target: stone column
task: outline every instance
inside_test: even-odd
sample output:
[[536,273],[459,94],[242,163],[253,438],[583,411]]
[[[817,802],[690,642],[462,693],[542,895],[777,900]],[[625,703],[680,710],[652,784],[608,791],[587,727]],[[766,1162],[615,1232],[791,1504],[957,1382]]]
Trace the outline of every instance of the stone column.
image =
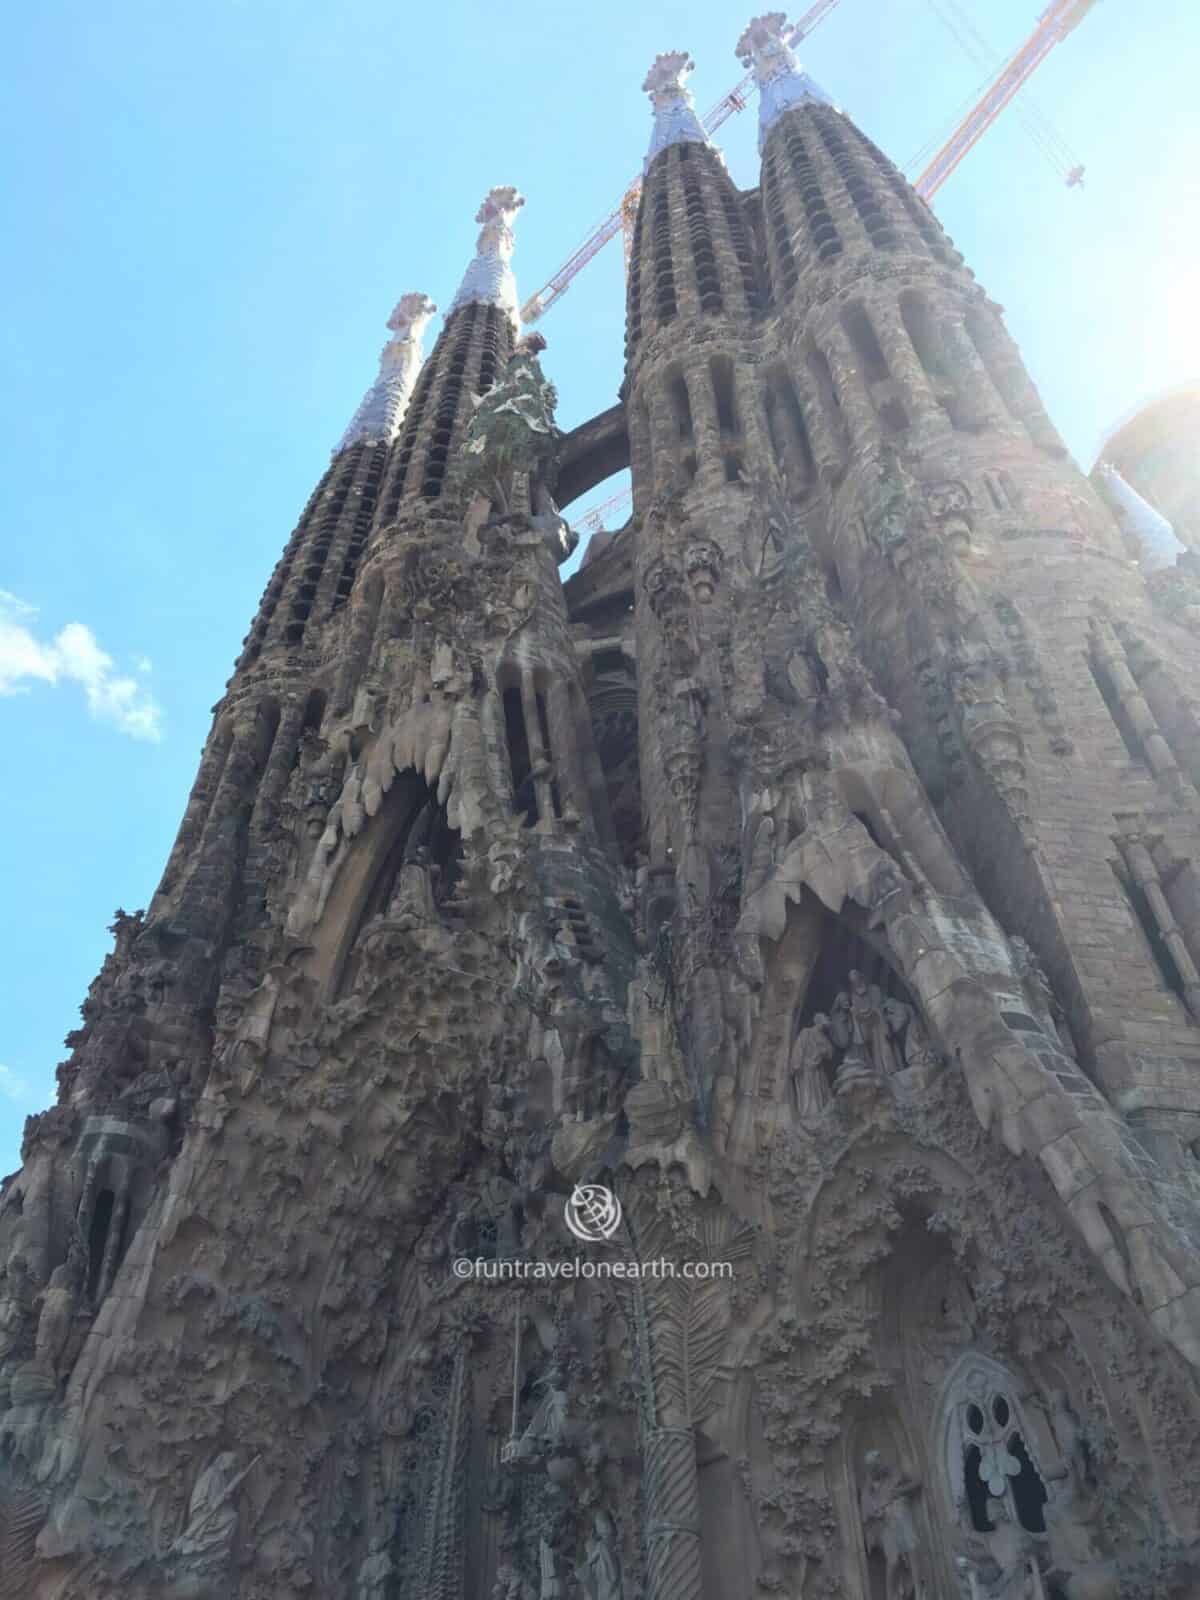
[[890,374],[911,421],[914,444],[929,444],[936,435],[950,432],[951,422],[935,397],[933,389],[895,304],[886,302],[871,307],[868,315],[884,354]]
[[861,371],[850,340],[836,323],[819,337],[819,344],[829,364],[834,388],[851,436],[852,448],[878,436],[880,429],[865,375]]
[[698,484],[702,491],[711,492],[725,484],[724,455],[711,373],[708,363],[691,365],[685,372],[685,377],[692,417],[698,461]]
[[646,1576],[646,1600],[700,1600],[702,1581],[698,1476],[694,1434],[692,1428],[655,1428],[648,1431],[645,1438]]
[[1150,853],[1147,839],[1138,831],[1131,829],[1117,836],[1117,843],[1131,878],[1144,894],[1157,926],[1170,952],[1183,984],[1183,998],[1192,1016],[1200,1021],[1200,975],[1165,895]]
[[963,314],[949,311],[938,319],[938,330],[950,370],[952,381],[959,395],[964,421],[968,426],[984,426],[995,429],[1011,427],[1004,403],[967,332]]

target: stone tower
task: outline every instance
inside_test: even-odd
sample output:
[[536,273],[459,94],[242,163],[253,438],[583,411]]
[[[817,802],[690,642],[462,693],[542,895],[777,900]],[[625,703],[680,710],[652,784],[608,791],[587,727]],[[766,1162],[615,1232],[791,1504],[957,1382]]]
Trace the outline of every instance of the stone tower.
[[[1186,689],[1200,651],[1178,601],[1191,579],[1123,527],[1066,454],[993,304],[893,164],[795,66],[776,13],[753,21],[737,47],[760,81],[762,186],[740,193],[693,112],[682,53],[659,57],[646,80],[655,118],[629,273],[626,374],[618,405],[564,436],[536,336],[521,338],[511,265],[516,190],[488,194],[476,253],[423,368],[424,296],[399,302],[379,371],[284,551],[222,701],[161,887],[146,913],[117,913],[114,950],[88,995],[55,1108],[28,1122],[21,1169],[0,1191],[0,1600],[758,1600],[1183,1600],[1200,1592],[1200,719]],[[635,511],[564,586],[565,504],[629,463]]]

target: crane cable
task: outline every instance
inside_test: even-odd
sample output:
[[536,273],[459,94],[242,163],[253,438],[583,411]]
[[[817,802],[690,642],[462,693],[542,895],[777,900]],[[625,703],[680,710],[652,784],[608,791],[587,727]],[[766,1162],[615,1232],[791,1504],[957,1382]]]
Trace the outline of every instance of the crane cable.
[[[1023,87],[1012,102],[1027,134],[1051,167],[1065,180],[1082,168],[1075,153]],[[987,67],[989,76],[979,93],[986,92],[1002,68],[999,58],[957,0],[926,0],[929,8],[968,56],[977,64]],[[906,170],[915,168],[952,137],[952,132],[940,141],[936,136],[928,141],[907,165]],[[962,119],[978,101],[977,97],[968,101],[955,127],[961,126]]]

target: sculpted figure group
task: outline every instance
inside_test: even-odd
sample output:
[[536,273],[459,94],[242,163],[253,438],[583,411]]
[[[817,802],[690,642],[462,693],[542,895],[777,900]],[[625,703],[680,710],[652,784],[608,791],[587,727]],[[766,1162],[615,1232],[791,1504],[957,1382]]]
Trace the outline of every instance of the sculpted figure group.
[[793,1102],[802,1125],[813,1122],[826,1109],[834,1096],[850,1095],[858,1088],[881,1085],[897,1074],[915,1068],[936,1070],[942,1062],[912,1004],[893,996],[885,996],[878,983],[868,982],[860,970],[852,969],[847,976],[847,987],[836,994],[830,1014],[818,1011],[795,1035],[790,1052],[789,1070],[793,1087]]

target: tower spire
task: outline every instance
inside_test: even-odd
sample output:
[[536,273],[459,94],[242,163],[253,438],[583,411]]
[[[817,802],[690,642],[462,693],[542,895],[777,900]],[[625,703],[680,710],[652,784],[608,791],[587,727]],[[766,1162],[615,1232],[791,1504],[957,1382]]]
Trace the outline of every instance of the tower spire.
[[1122,529],[1134,535],[1142,551],[1139,564],[1145,572],[1172,566],[1180,554],[1186,553],[1187,547],[1180,542],[1170,522],[1136,491],[1110,463],[1102,462],[1097,470],[1096,478]]
[[380,355],[378,376],[366,393],[335,450],[335,455],[356,443],[391,443],[396,436],[423,361],[422,338],[425,327],[437,308],[427,295],[415,292],[404,295],[393,310],[386,325],[396,335],[384,345]]
[[688,52],[675,51],[657,56],[643,83],[643,89],[650,96],[654,110],[653,132],[644,164],[644,172],[660,152],[673,144],[691,142],[706,144],[711,143],[695,109],[694,98],[683,82],[695,67]]
[[497,306],[507,313],[516,331],[520,329],[519,308],[515,278],[510,263],[515,241],[511,223],[526,200],[514,186],[502,186],[491,189],[478,210],[475,220],[482,225],[476,244],[476,253],[450,306],[450,312],[471,303]]
[[758,148],[761,155],[768,131],[782,114],[793,106],[808,102],[832,104],[832,100],[799,65],[786,37],[788,31],[785,12],[773,12],[751,20],[736,45],[736,53],[744,66],[752,69],[759,88],[759,123]]

